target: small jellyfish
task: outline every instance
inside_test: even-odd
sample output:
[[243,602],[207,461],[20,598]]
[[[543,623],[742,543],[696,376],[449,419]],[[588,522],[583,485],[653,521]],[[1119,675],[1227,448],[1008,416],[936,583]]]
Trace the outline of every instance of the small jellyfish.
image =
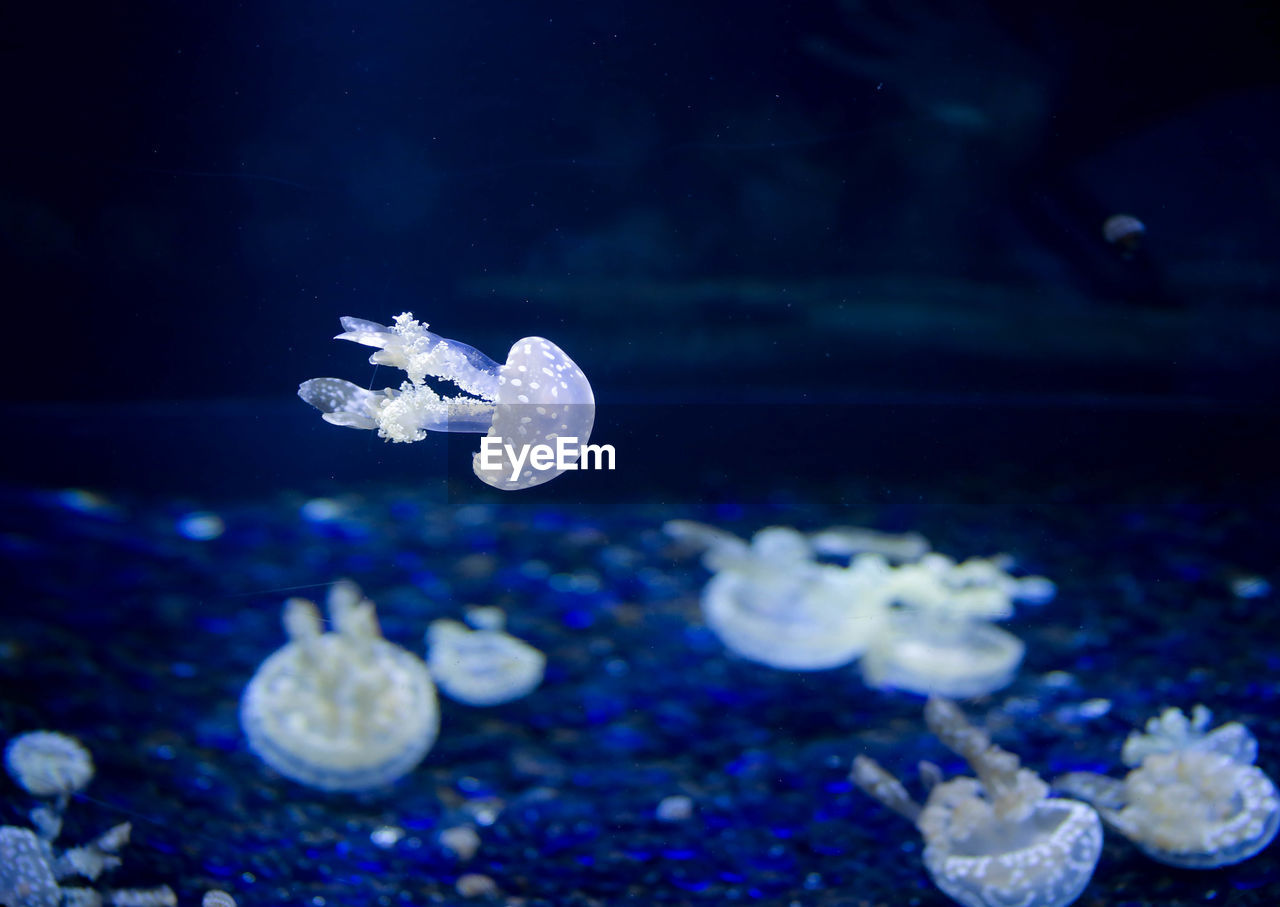
[[81,790],[93,779],[94,765],[89,751],[75,738],[54,731],[35,731],[26,733],[12,739],[5,748],[5,763],[10,774],[28,793],[43,797],[58,797],[64,801],[68,796]]
[[1093,803],[1105,821],[1155,861],[1183,868],[1212,868],[1237,863],[1255,855],[1273,841],[1280,826],[1280,797],[1271,779],[1254,765],[1258,743],[1246,727],[1234,721],[1206,733],[1212,714],[1204,705],[1196,705],[1189,720],[1180,709],[1168,708],[1146,723],[1145,733],[1131,732],[1124,744],[1121,759],[1132,769],[1123,780],[1088,772],[1070,773],[1054,781],[1054,787]]
[[[368,361],[404,370],[408,376],[398,389],[369,390],[342,379],[325,377],[303,381],[297,394],[322,412],[324,420],[336,425],[376,431],[385,440],[410,443],[424,439],[428,431],[483,433],[488,439],[473,459],[473,471],[483,482],[501,490],[515,490],[537,486],[578,465],[581,448],[587,444],[594,424],[594,395],[586,376],[568,355],[550,340],[528,336],[513,344],[503,365],[470,346],[432,333],[409,313],[402,313],[388,326],[352,317],[340,318],[345,331],[334,338],[378,348]],[[451,381],[464,393],[444,398],[426,384],[427,377]],[[550,460],[540,457],[543,450],[556,454]]]
[[729,533],[691,521],[675,520],[663,526],[668,535],[685,542],[707,547],[703,562],[714,574],[702,593],[702,610],[708,625],[730,650],[745,658],[784,670],[807,671],[835,668],[845,664],[864,652],[880,632],[884,616],[883,577],[889,567],[876,555],[860,555],[848,568],[818,563],[805,535],[787,527],[770,527],[757,532],[749,544]]
[[1061,907],[1075,902],[1088,884],[1100,855],[1103,837],[1099,815],[1084,802],[1047,797],[1048,787],[1036,773],[1021,767],[1019,758],[993,744],[987,734],[969,723],[956,706],[948,700],[933,698],[926,704],[925,717],[931,732],[972,766],[978,778],[962,777],[943,782],[938,767],[925,762],[920,769],[931,790],[923,807],[912,799],[900,781],[871,759],[861,755],[854,760],[851,781],[879,802],[915,823],[926,841],[922,859],[933,882],[950,898],[966,907],[1016,904],[1025,907]]
[[1136,217],[1126,214],[1114,214],[1107,218],[1102,225],[1102,233],[1105,240],[1120,251],[1121,255],[1126,258],[1132,258],[1141,246],[1146,230],[1145,225]]
[[537,687],[542,680],[546,659],[541,651],[504,631],[505,614],[499,608],[475,608],[466,616],[473,629],[457,621],[445,619],[432,621],[427,630],[428,653],[427,662],[433,677],[443,693],[455,700],[474,706],[492,706],[521,698]]
[[249,683],[241,700],[240,717],[251,750],[275,770],[301,784],[332,791],[358,791],[391,783],[418,765],[436,740],[439,719],[435,688],[426,664],[414,654],[381,637],[372,602],[364,600],[356,584],[344,580],[331,587],[328,604],[334,632],[325,632],[317,608],[308,600],[293,597],[284,606],[284,626],[291,641],[266,659]]
[[1026,648],[1019,639],[990,622],[1012,615],[1014,599],[1044,601],[1053,596],[1053,584],[1041,577],[1014,578],[1005,571],[1001,560],[975,558],[958,563],[943,555],[930,552],[916,562],[893,570],[888,596],[897,606],[890,615],[886,629],[873,643],[861,664],[865,681],[872,687],[900,689],[919,694],[966,698],[992,693],[1011,682]]

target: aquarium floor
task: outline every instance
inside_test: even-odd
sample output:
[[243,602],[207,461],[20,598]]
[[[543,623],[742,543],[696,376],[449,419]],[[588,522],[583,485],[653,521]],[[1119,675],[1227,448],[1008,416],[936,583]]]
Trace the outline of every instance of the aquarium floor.
[[[1078,768],[1116,771],[1123,734],[1164,705],[1208,704],[1218,719],[1244,721],[1259,738],[1264,771],[1280,772],[1280,658],[1274,593],[1254,599],[1232,593],[1242,578],[1274,575],[1280,489],[1276,482],[989,470],[913,482],[855,479],[821,487],[793,479],[754,493],[711,488],[701,496],[637,495],[605,503],[573,502],[571,476],[558,481],[564,495],[442,495],[387,485],[218,498],[6,488],[0,564],[7,578],[0,635],[0,737],[42,727],[78,735],[95,755],[98,777],[69,808],[61,844],[84,842],[119,821],[132,821],[134,837],[111,886],[172,885],[187,906],[209,887],[229,889],[242,905],[392,905],[464,903],[454,884],[466,872],[490,877],[498,893],[469,901],[551,907],[624,904],[945,905],[923,871],[918,834],[846,781],[852,757],[865,752],[908,780],[922,758],[962,769],[923,729],[919,698],[865,688],[856,668],[787,674],[729,656],[701,621],[697,596],[707,574],[695,558],[680,555],[659,531],[664,519],[695,518],[744,534],[774,523],[812,529],[841,524],[923,532],[938,550],[956,556],[1010,552],[1022,570],[1051,576],[1060,590],[1051,604],[1022,608],[1006,627],[1027,642],[1027,659],[1011,687],[964,706],[998,741],[1047,777]],[[322,598],[325,584],[349,576],[375,601],[386,637],[420,653],[426,623],[479,603],[504,607],[512,631],[547,652],[547,678],[527,699],[485,710],[443,701],[440,739],[420,767],[391,788],[353,796],[316,792],[281,778],[247,751],[237,723],[237,699],[258,664],[284,642],[280,606],[290,594]],[[1082,905],[1276,904],[1280,899],[1277,848],[1222,871],[1178,871],[1153,863],[1112,834]],[[0,822],[23,825],[32,801],[7,780],[0,785]],[[474,825],[481,846],[463,861],[438,841],[442,829]],[[690,797],[691,816],[664,822],[654,812],[664,797]]]

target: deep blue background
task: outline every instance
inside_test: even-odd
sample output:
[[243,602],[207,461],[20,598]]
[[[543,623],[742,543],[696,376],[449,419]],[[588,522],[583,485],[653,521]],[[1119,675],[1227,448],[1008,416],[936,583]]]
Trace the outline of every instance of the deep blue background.
[[[1274,399],[1275,317],[1280,86],[1279,15],[1270,4],[1169,5],[1093,3],[704,3],[352,3],[33,5],[6,11],[0,75],[6,88],[0,219],[12,333],[0,393],[12,401],[162,400],[284,395],[315,373],[364,377],[356,359],[325,342],[341,313],[385,320],[404,309],[499,358],[516,337],[544,333],[572,352],[600,387],[622,394],[696,386],[1186,394]],[[1125,260],[1100,239],[1101,219],[1124,210],[1146,220],[1151,237],[1137,259]],[[982,344],[954,343],[976,308]]]

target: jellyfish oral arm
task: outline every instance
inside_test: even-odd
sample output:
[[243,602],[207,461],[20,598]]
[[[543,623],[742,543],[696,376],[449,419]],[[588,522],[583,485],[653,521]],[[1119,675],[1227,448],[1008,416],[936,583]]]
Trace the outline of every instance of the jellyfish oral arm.
[[405,370],[410,384],[422,386],[427,376],[452,381],[466,393],[490,401],[496,399],[500,364],[472,346],[433,334],[407,312],[396,317],[391,327],[346,315],[340,319],[344,332],[334,337],[379,349],[369,358],[372,364],[385,365]]
[[320,410],[325,421],[338,426],[377,431],[380,437],[397,442],[422,441],[428,431],[482,433],[487,432],[494,418],[494,404],[466,396],[442,397],[424,385],[412,385],[408,382],[398,390],[388,388],[380,392],[368,390],[343,379],[333,378],[316,378],[301,383],[298,393],[303,400]]

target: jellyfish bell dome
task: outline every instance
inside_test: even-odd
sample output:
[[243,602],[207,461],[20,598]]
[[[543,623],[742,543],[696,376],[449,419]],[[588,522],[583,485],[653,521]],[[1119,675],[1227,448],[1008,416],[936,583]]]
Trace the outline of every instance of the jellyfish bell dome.
[[[587,443],[594,425],[595,403],[592,388],[581,368],[555,343],[540,337],[526,337],[512,345],[505,364],[498,368],[493,418],[485,434],[501,454],[485,458],[480,452],[473,456],[473,471],[480,480],[500,490],[517,490],[542,484],[576,466],[581,446]],[[563,457],[542,468],[537,468],[530,450],[539,446],[563,452]]]
[[94,767],[90,753],[76,738],[54,731],[33,731],[15,737],[6,745],[5,762],[10,774],[21,787],[36,796],[65,796],[82,790],[93,777]]
[[[343,427],[372,430],[388,441],[407,443],[423,440],[430,431],[485,434],[480,451],[473,459],[473,472],[485,483],[502,490],[519,490],[545,483],[565,471],[574,470],[594,425],[595,402],[591,386],[581,368],[556,344],[542,337],[525,337],[513,344],[503,365],[472,346],[435,334],[405,311],[388,326],[349,316],[340,319],[344,330],[334,338],[376,348],[369,363],[403,370],[407,377],[398,388],[366,389],[343,379],[328,377],[311,379],[300,384],[298,396],[321,411],[324,421]],[[453,383],[463,393],[445,397],[427,384],[427,377]]]

